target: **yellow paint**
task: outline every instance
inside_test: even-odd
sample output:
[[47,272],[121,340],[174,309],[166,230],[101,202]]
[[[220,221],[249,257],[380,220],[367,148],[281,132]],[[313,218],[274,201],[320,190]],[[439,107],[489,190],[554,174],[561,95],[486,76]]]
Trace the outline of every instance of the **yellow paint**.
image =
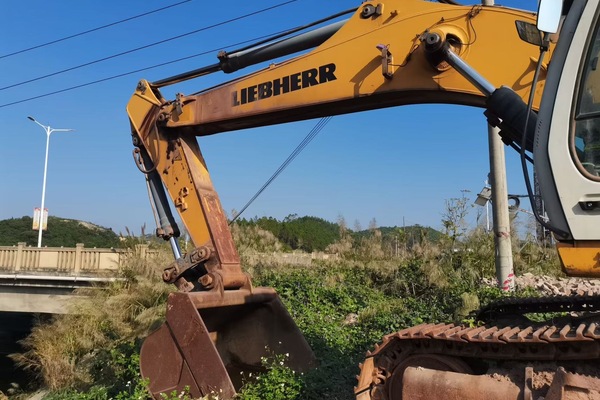
[[[170,127],[191,127],[200,135],[269,124],[270,118],[292,121],[315,117],[306,113],[304,107],[320,108],[316,113],[322,115],[333,115],[395,105],[434,102],[483,106],[484,99],[481,93],[454,69],[439,71],[430,66],[424,56],[424,46],[418,38],[428,31],[461,39],[460,56],[485,78],[497,87],[503,85],[511,87],[525,100],[528,96],[535,66],[531,60],[539,56],[539,47],[520,41],[515,25],[516,20],[535,22],[534,14],[500,7],[458,6],[415,0],[386,1],[384,14],[376,18],[360,18],[361,9],[333,36],[311,52],[280,63],[204,92],[196,96],[189,96],[182,115],[167,121]],[[280,82],[284,78],[334,63],[336,79],[280,94],[234,105],[234,97],[243,98],[242,92],[269,82]],[[392,80],[382,76],[381,51],[376,47],[380,44],[388,45],[394,61]],[[545,78],[543,73],[537,89],[540,100]],[[354,101],[349,110],[345,103]],[[244,119],[241,126],[236,125],[239,119]],[[375,100],[386,97],[386,103]]]
[[558,243],[557,248],[564,272],[569,276],[588,277],[600,277],[600,241],[578,241],[573,244],[565,243]]

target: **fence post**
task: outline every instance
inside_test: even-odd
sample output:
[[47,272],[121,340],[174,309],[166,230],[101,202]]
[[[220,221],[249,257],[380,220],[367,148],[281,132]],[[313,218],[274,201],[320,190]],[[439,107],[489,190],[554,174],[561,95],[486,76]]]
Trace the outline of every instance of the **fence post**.
[[74,273],[79,276],[80,271],[81,271],[83,259],[82,255],[84,247],[84,243],[77,243],[76,245],[75,254],[75,258]]
[[17,254],[14,267],[14,272],[16,272],[20,271],[23,260],[24,247],[26,246],[26,242],[19,242],[17,248]]
[[147,255],[147,251],[149,247],[148,244],[138,244],[136,245],[138,254],[139,254],[141,259],[144,260],[146,259]]

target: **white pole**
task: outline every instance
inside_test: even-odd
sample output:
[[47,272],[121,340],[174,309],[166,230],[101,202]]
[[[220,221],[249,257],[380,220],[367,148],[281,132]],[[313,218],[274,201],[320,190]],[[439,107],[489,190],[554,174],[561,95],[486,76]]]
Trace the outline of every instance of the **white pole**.
[[486,204],[486,232],[490,233],[490,227],[489,210],[489,201],[487,201]]
[[43,221],[45,201],[45,195],[47,176],[47,172],[48,158],[49,150],[50,136],[52,132],[50,128],[46,127],[45,129],[47,138],[46,143],[45,159],[44,168],[43,181],[42,190],[41,207],[39,215],[39,223],[38,228],[39,226],[38,240],[37,247],[41,248],[42,241]]
[[47,177],[47,170],[49,150],[50,136],[52,132],[59,131],[65,132],[70,131],[75,131],[72,129],[54,129],[49,126],[45,126],[30,116],[28,116],[28,119],[34,122],[43,128],[45,132],[47,137],[46,144],[45,156],[44,169],[42,190],[41,207],[39,217],[39,228],[37,248],[41,248],[42,240],[43,223],[45,200],[45,196]]

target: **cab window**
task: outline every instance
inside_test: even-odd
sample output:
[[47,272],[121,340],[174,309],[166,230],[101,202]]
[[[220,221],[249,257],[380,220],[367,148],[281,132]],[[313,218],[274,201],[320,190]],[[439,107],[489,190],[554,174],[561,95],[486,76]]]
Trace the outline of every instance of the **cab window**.
[[575,119],[575,130],[571,140],[571,147],[579,169],[581,170],[583,174],[595,180],[600,180],[600,67],[599,63],[600,51],[600,32],[598,29],[590,45],[590,49],[585,61]]

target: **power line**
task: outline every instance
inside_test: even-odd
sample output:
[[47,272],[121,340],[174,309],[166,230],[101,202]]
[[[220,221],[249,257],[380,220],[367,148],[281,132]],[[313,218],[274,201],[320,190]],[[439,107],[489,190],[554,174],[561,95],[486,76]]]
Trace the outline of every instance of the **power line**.
[[271,10],[297,1],[298,0],[288,0],[288,1],[250,13],[201,28],[193,31],[156,42],[119,53],[99,59],[62,70],[34,78],[14,84],[3,87],[0,88],[0,91],[20,86],[29,83],[68,72],[91,65],[138,51],[181,38],[203,31],[227,24],[239,20]]
[[44,47],[74,38],[90,33],[97,31],[113,26],[136,19],[171,8],[191,1],[193,0],[185,0],[170,5],[124,19],[104,25],[81,32],[44,43],[27,48],[3,55],[0,55],[0,59],[1,59]]
[[31,97],[3,104],[0,104],[0,108],[2,108],[26,102],[77,89],[112,80],[122,77],[168,65],[183,61],[204,55],[216,52],[220,50],[238,46],[251,42],[263,39],[270,36],[279,34],[282,32],[277,32],[272,34],[266,35],[243,41],[223,47],[216,48],[192,55],[165,62],[127,72],[107,77],[81,84]]
[[317,124],[316,124],[302,141],[279,167],[274,173],[242,208],[232,219],[229,223],[230,226],[256,199],[287,167],[306,147],[318,134],[333,117],[329,117],[321,118]]
[[315,26],[347,14],[354,13],[358,8],[352,8],[321,19],[310,23],[287,30],[276,36],[269,37],[263,41],[251,44],[251,45],[234,50],[233,53],[245,51],[257,46],[267,43],[273,40],[279,39],[281,37],[289,35]]

